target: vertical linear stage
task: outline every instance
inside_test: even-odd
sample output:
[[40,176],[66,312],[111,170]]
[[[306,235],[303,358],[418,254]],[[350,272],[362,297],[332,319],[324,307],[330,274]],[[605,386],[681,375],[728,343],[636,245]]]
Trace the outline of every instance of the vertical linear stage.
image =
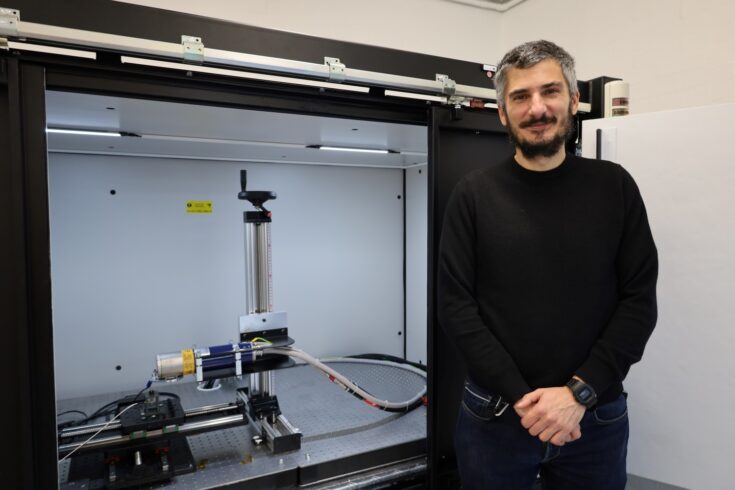
[[[248,315],[272,313],[272,288],[270,226],[270,212],[264,211],[245,211],[245,220],[246,268],[246,283],[246,310]],[[274,394],[273,377],[272,370],[251,374],[251,393],[266,396]]]
[[[258,201],[270,196],[260,196],[255,192],[248,192],[248,196],[256,207],[261,208],[257,211],[246,211],[244,215],[245,226],[246,270],[246,307],[247,315],[261,314],[266,315],[272,312],[272,287],[270,227],[271,213],[262,207],[264,203]],[[264,371],[251,374],[251,395],[274,396],[274,383],[272,371]],[[276,198],[274,193],[272,198]]]
[[[268,191],[246,191],[247,179],[246,170],[241,170],[241,191],[238,195],[238,199],[250,201],[256,211],[244,211],[245,239],[246,315],[241,317],[240,326],[241,341],[254,340],[253,333],[268,327],[282,329],[285,336],[286,320],[285,313],[273,313],[272,280],[271,238],[270,232],[271,214],[264,206],[265,202],[276,198],[276,193]],[[281,413],[275,393],[274,378],[272,370],[251,373],[249,393],[241,395],[248,408],[248,416],[254,425],[260,428],[261,434],[254,441],[265,442],[274,453],[288,451],[300,448],[301,433],[291,425]]]
[[270,212],[265,213],[258,211],[253,212],[249,211],[245,213],[246,277],[246,310],[248,315],[273,312],[272,293],[270,218]]

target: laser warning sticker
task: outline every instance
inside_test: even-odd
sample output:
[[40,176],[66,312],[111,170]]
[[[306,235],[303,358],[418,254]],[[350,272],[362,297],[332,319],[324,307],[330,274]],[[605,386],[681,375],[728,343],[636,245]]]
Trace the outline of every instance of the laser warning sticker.
[[186,201],[186,213],[213,213],[213,206],[212,201]]

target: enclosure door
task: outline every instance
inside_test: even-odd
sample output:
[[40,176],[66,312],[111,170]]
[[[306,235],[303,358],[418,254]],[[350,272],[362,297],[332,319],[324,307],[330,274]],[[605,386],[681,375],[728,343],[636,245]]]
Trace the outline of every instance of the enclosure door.
[[429,302],[428,368],[429,384],[429,420],[428,427],[430,480],[434,488],[445,488],[447,482],[455,478],[456,468],[452,438],[461,392],[462,384],[466,371],[459,353],[438,323],[436,311],[436,280],[438,249],[446,203],[456,183],[467,173],[510,157],[514,151],[495,111],[458,111],[444,107],[434,107],[432,111],[429,140],[429,239],[428,266]]
[[56,456],[54,383],[52,370],[47,367],[53,365],[53,342],[50,330],[50,286],[48,243],[45,118],[44,93],[45,73],[43,68],[8,57],[0,59],[0,191],[4,205],[0,218],[0,328],[3,348],[0,357],[0,371],[3,377],[4,398],[0,414],[3,421],[3,440],[11,450],[4,459],[0,478],[6,488],[53,488],[56,484],[55,460]]

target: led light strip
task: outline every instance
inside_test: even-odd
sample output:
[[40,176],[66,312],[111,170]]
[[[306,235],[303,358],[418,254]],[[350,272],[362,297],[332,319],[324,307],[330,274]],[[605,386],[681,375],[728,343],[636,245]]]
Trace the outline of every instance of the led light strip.
[[72,129],[58,128],[47,128],[45,132],[49,133],[68,134],[79,135],[102,136],[111,137],[120,137],[123,135],[119,131],[85,130]]

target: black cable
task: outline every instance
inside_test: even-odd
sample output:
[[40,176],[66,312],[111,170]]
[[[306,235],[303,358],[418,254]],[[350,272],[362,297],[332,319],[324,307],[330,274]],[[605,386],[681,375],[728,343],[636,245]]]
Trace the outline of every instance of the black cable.
[[386,354],[368,353],[355,355],[347,356],[345,357],[349,358],[360,359],[377,360],[388,361],[393,362],[399,364],[404,364],[412,366],[426,372],[428,367],[424,364],[417,363],[403,359],[403,358]]
[[146,384],[135,396],[132,401],[132,403],[138,402],[137,401],[139,396],[147,389],[152,385],[152,380],[148,380]]
[[180,396],[178,394],[169,392],[158,392],[159,395],[177,399],[178,400],[180,400]]
[[[75,413],[80,414],[84,417],[80,420],[88,420],[88,415],[84,412],[80,410],[68,410],[57,414],[57,419],[65,415]],[[77,420],[72,419],[67,421],[57,424],[57,429],[60,430],[71,426],[79,422],[79,419]]]
[[68,410],[57,414],[57,418],[64,415],[72,413],[77,413],[83,415],[85,418],[89,416],[84,412],[80,410]]
[[[74,425],[80,425],[100,417],[114,414],[118,411],[120,404],[129,405],[129,404],[139,402],[139,398],[142,393],[151,386],[152,382],[148,381],[143,389],[136,393],[134,397],[126,396],[107,403],[88,416],[83,412],[76,410],[71,410],[63,413],[74,412],[78,412],[86,416],[85,418],[78,420],[64,423],[59,425],[58,428],[65,428]],[[158,392],[159,396],[166,396],[180,400],[180,396],[178,394],[169,392]]]

